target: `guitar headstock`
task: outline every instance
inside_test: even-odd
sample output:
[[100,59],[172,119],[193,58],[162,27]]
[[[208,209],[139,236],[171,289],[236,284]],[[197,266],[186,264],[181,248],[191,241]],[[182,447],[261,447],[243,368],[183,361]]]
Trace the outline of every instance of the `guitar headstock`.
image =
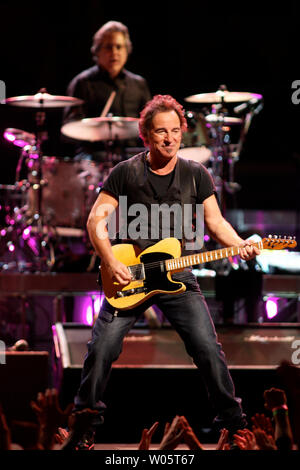
[[279,250],[287,248],[295,248],[297,245],[297,241],[296,243],[295,237],[288,236],[284,236],[282,239],[281,236],[273,235],[269,235],[269,237],[265,238],[264,237],[262,241],[264,250],[265,249],[270,249]]

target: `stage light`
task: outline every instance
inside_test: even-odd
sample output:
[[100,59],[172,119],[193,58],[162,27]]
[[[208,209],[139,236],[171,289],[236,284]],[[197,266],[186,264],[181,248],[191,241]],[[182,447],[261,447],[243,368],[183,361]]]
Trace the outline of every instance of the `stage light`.
[[98,315],[100,311],[101,306],[104,298],[104,296],[102,296],[98,295],[98,297],[97,295],[94,301],[94,306],[95,314]]
[[104,294],[101,295],[97,292],[91,292],[86,295],[77,297],[75,300],[73,315],[73,321],[81,323],[88,325],[92,325],[94,320],[94,316],[98,316],[102,303],[104,299]]
[[6,131],[5,133],[4,131],[4,138],[10,142],[14,142],[16,138],[15,137],[12,133]]
[[278,313],[278,298],[276,297],[270,297],[266,299],[265,307],[268,320],[269,319],[271,319],[275,317]]
[[39,256],[39,250],[36,239],[34,237],[30,236],[26,239],[26,242],[28,246],[32,251],[35,255],[35,256]]
[[23,232],[22,236],[24,240],[28,239],[30,235],[31,229],[31,227],[28,227],[24,229]]
[[10,252],[14,252],[15,251],[15,247],[13,243],[11,242],[9,242],[7,243],[8,249]]
[[86,324],[91,325],[92,325],[93,321],[93,311],[91,306],[88,306],[86,310],[85,316]]

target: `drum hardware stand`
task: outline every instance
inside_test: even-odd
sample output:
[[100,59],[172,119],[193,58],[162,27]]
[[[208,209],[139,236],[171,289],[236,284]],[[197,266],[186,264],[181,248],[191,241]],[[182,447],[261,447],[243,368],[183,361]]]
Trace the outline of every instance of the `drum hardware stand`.
[[[214,136],[213,137],[214,144],[213,146],[212,171],[220,204],[223,214],[225,214],[226,208],[224,191],[232,195],[234,195],[237,191],[241,189],[240,185],[234,181],[234,164],[239,160],[238,145],[230,144],[229,136],[223,129],[223,125],[219,124],[213,131]],[[225,175],[225,162],[227,172]]]
[[36,161],[36,169],[32,169],[32,175],[36,181],[30,184],[33,192],[34,208],[34,212],[31,220],[27,221],[34,225],[36,223],[37,231],[37,242],[38,246],[37,267],[39,271],[43,271],[45,267],[45,242],[43,230],[44,225],[43,222],[44,220],[42,212],[42,195],[43,187],[46,183],[42,177],[42,160],[43,156],[42,151],[42,144],[48,137],[47,132],[43,130],[46,116],[45,112],[36,112],[36,125],[37,123],[35,154],[29,154],[29,159],[28,166],[31,162],[33,165]]
[[240,154],[249,130],[250,125],[254,116],[258,114],[262,109],[263,105],[261,102],[256,108],[253,107],[246,115],[244,119],[244,123],[239,140],[236,151],[236,158],[239,159]]
[[239,159],[237,151],[237,145],[231,144],[229,146],[229,150],[227,158],[228,166],[228,177],[227,181],[224,181],[224,186],[226,191],[232,195],[233,195],[238,191],[241,189],[241,185],[236,182],[234,182],[234,166],[235,164]]
[[[227,110],[224,106],[224,97],[227,90],[226,85],[221,85],[217,93],[221,99],[221,103],[212,106],[212,112],[216,117],[215,125],[212,124],[211,129],[213,143],[212,172],[215,182],[216,188],[222,211],[225,212],[225,203],[224,190],[228,193],[233,195],[242,188],[240,185],[234,181],[234,165],[239,159],[240,154],[253,117],[256,114],[262,109],[262,103],[257,105],[258,100],[254,99],[245,104],[235,107],[234,111],[238,113],[247,108],[250,110],[245,117],[238,144],[233,146],[230,142],[230,137],[226,130],[226,123],[223,122],[227,114]],[[227,163],[228,174],[224,175],[224,163]]]
[[[229,193],[234,194],[242,188],[238,183],[234,182],[234,164],[239,160],[242,149],[247,135],[252,121],[253,117],[260,112],[263,106],[262,102],[257,105],[255,103],[250,106],[250,110],[245,116],[239,139],[238,144],[234,145],[229,145],[230,150],[228,156],[229,173],[229,177],[228,181],[225,181],[225,188]],[[248,106],[247,104],[241,106]]]
[[220,92],[222,103],[217,105],[212,105],[212,114],[215,115],[217,119],[215,123],[211,124],[212,146],[212,173],[214,180],[219,201],[220,206],[223,213],[225,210],[224,191],[224,183],[223,179],[224,167],[224,161],[227,156],[226,139],[223,129],[223,118],[227,111],[224,107],[224,95],[222,87],[226,88],[224,85],[220,87]]
[[[44,129],[46,118],[46,113],[43,111],[37,111],[35,117],[36,124],[35,141],[34,145],[30,146],[25,146],[24,148],[17,167],[16,177],[19,178],[21,165],[25,157],[27,160],[27,171],[31,172],[32,179],[29,177],[26,185],[28,190],[32,189],[33,203],[33,213],[26,217],[25,227],[36,226],[36,230],[35,230],[37,250],[36,257],[36,267],[38,271],[48,271],[53,263],[53,250],[51,250],[51,242],[49,245],[49,235],[48,226],[44,223],[44,219],[42,211],[42,196],[43,186],[48,183],[42,179],[42,157],[43,159],[42,146],[43,142],[48,139],[48,132]],[[50,251],[49,255],[46,245],[48,245]],[[46,226],[46,233],[43,231]],[[44,92],[42,89],[40,92]]]

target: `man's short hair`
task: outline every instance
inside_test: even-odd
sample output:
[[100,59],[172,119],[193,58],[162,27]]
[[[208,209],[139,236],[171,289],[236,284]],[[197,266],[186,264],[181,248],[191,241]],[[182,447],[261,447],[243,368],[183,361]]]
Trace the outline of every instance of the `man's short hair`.
[[145,143],[147,140],[148,133],[151,129],[152,125],[152,121],[154,117],[157,113],[170,111],[174,110],[177,114],[179,118],[180,122],[181,131],[184,132],[187,130],[187,122],[185,116],[185,112],[182,105],[179,104],[172,96],[168,95],[155,95],[152,100],[148,101],[140,114],[139,127],[139,132],[140,136]]

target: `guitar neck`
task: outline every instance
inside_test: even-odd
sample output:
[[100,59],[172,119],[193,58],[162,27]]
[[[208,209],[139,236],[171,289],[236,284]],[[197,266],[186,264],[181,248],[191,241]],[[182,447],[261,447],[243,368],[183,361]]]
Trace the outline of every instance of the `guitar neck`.
[[[222,259],[238,255],[240,251],[240,247],[235,246],[215,250],[203,252],[198,253],[173,259],[169,259],[165,261],[165,267],[167,271],[175,271],[182,268],[205,263]],[[252,244],[260,249],[263,249],[263,245],[262,241]]]

